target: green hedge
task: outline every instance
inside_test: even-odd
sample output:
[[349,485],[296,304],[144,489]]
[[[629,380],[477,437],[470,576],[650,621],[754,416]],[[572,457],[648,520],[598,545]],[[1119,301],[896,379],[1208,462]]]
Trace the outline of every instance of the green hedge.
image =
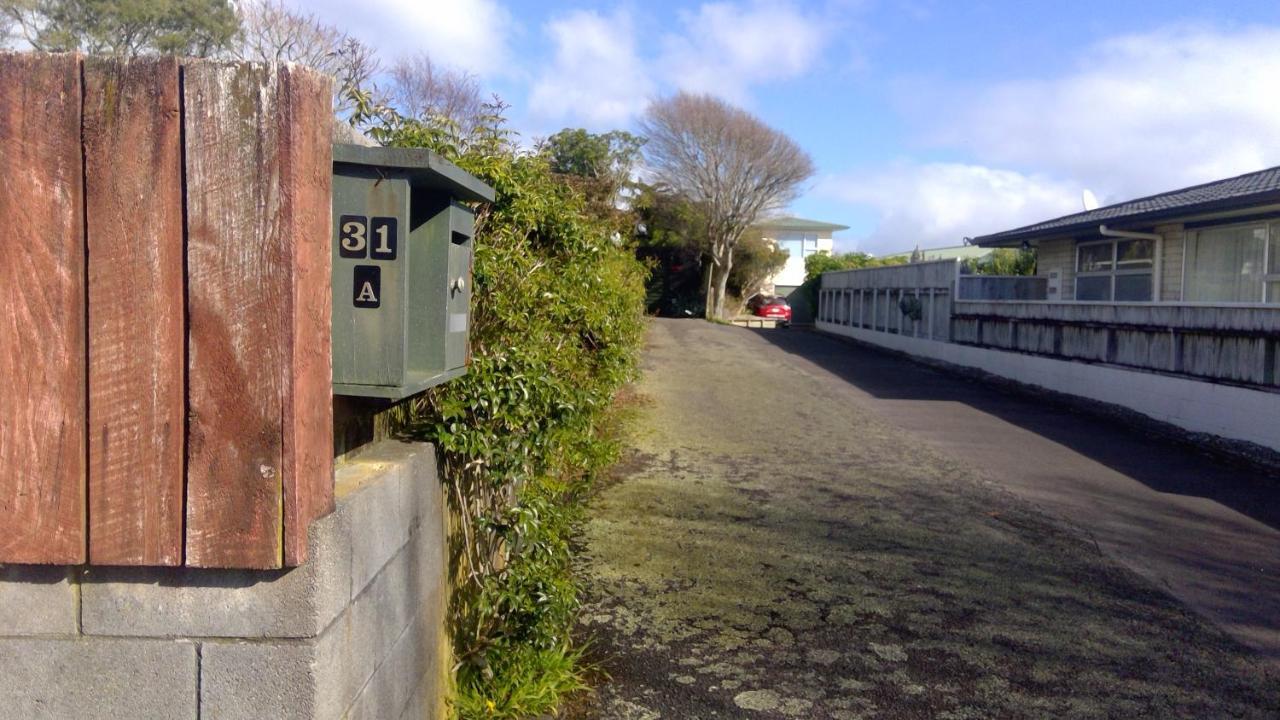
[[471,336],[473,354],[468,374],[424,395],[408,407],[399,429],[438,445],[452,513],[451,559],[456,583],[452,598],[451,619],[457,665],[455,711],[462,718],[526,717],[551,710],[565,692],[581,687],[581,670],[570,632],[578,606],[578,589],[570,569],[570,543],[589,481],[616,458],[616,442],[610,430],[614,393],[635,376],[642,339],[645,271],[632,250],[615,241],[621,219],[590,213],[580,194],[552,174],[545,159],[519,150],[507,135],[499,111],[475,135],[461,139],[444,129],[396,118],[373,131],[385,144],[433,148],[496,189],[496,202],[478,209]]

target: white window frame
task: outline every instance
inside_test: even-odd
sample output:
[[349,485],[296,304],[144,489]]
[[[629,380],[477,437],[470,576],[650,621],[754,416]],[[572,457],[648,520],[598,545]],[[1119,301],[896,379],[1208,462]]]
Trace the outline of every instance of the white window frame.
[[[1104,238],[1076,243],[1074,263],[1075,279],[1074,298],[1076,302],[1104,302],[1109,303],[1126,302],[1155,302],[1160,293],[1160,289],[1157,285],[1159,277],[1158,271],[1160,242],[1152,241],[1152,251],[1151,264],[1148,268],[1123,270],[1119,268],[1118,255],[1118,245],[1122,242],[1131,242],[1132,238]],[[1138,275],[1151,275],[1151,296],[1147,301],[1116,301],[1116,276],[1135,276]],[[1110,269],[1105,271],[1080,271],[1082,248],[1099,245],[1109,245],[1111,249]],[[1108,300],[1080,300],[1079,295],[1080,277],[1110,277],[1110,291]]]
[[1280,304],[1280,288],[1276,292],[1276,297],[1272,297],[1271,285],[1280,283],[1280,273],[1267,273],[1266,270],[1270,268],[1273,239],[1271,234],[1273,225],[1280,227],[1280,217],[1242,222],[1207,225],[1186,231],[1183,246],[1181,296],[1185,302],[1188,285],[1188,276],[1190,268],[1187,258],[1190,253],[1190,246],[1193,240],[1198,242],[1201,231],[1227,229],[1241,227],[1255,227],[1260,225],[1266,230],[1266,238],[1264,242],[1262,265],[1263,270],[1261,300],[1215,301],[1204,304],[1221,305],[1256,305],[1260,303],[1264,305]]

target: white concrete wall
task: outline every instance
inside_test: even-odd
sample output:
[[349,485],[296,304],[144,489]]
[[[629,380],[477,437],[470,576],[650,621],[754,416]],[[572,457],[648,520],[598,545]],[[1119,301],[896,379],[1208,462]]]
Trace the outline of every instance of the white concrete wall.
[[1190,431],[1249,442],[1280,451],[1280,423],[1273,421],[1280,416],[1280,394],[1079,362],[1057,360],[1018,353],[980,348],[843,326],[820,320],[816,329],[917,356],[981,370],[1033,386],[1129,408],[1155,419]]

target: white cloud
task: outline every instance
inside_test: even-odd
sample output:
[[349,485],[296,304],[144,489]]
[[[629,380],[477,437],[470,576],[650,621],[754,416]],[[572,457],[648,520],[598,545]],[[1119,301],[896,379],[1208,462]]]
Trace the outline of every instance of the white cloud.
[[510,37],[515,27],[511,14],[496,0],[450,0],[446,2],[423,2],[419,0],[367,0],[353,4],[346,0],[292,0],[293,4],[351,33],[375,49],[386,60],[426,51],[435,62],[487,76],[504,75],[511,66]]
[[632,14],[622,7],[607,15],[593,10],[576,11],[553,19],[544,29],[554,48],[553,60],[539,74],[530,91],[530,109],[544,119],[570,119],[600,128],[622,126],[642,112],[654,93],[669,88],[716,94],[734,103],[748,104],[751,87],[762,83],[795,78],[811,70],[828,43],[831,23],[782,0],[751,0],[747,2],[711,2],[678,13],[679,27],[661,36],[656,53],[643,53],[638,43],[640,31]]
[[918,164],[902,162],[866,172],[820,178],[815,190],[819,195],[846,202],[873,207],[880,214],[880,221],[871,235],[857,242],[858,249],[877,254],[911,249],[918,245],[923,248],[959,245],[963,238],[1003,230],[1079,210],[1079,190],[1073,185],[1048,178],[971,164],[945,163]]
[[622,9],[606,17],[594,11],[577,11],[550,21],[544,30],[555,46],[554,60],[540,74],[530,91],[529,105],[534,114],[551,119],[571,118],[595,128],[610,128],[623,125],[643,110],[654,87],[635,48],[635,30],[630,14]]
[[1090,186],[1106,201],[1117,201],[1255,170],[1280,163],[1280,29],[1262,27],[1227,32],[1186,26],[1110,39],[1085,50],[1070,73],[1053,79],[999,83],[966,97],[951,97],[947,104],[961,109],[931,122],[930,138],[937,143],[966,150],[983,163],[1034,169]]
[[793,78],[805,74],[820,56],[828,41],[827,23],[820,17],[803,13],[793,3],[757,0],[748,4],[721,2],[702,4],[696,12],[681,11],[682,32],[664,36],[659,64],[666,80],[679,89],[716,94],[735,103],[745,103],[751,84]]
[[1252,28],[1230,31],[1183,26],[1109,39],[1084,49],[1069,72],[1056,77],[995,83],[975,89],[951,92],[910,85],[916,103],[909,112],[923,125],[927,142],[973,159],[970,163],[906,163],[824,178],[817,187],[820,194],[876,209],[882,222],[861,244],[863,249],[878,252],[958,243],[964,237],[1004,230],[1081,210],[1080,192],[1088,186],[1107,204],[1280,164],[1280,28]]

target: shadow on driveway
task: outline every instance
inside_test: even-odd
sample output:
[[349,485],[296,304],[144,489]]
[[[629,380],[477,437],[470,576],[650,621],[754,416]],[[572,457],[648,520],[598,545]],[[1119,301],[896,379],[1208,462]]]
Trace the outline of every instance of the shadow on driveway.
[[1154,491],[1207,498],[1275,528],[1280,530],[1280,474],[1262,466],[1171,441],[1150,430],[1116,418],[1071,407],[1056,400],[909,361],[901,355],[799,328],[794,332],[752,331],[791,354],[799,355],[878,399],[960,403],[1051,440],[1144,484]]
[[1051,513],[1092,534],[1117,559],[1172,592],[1246,642],[1280,659],[1280,477],[1273,468],[1228,458],[1158,435],[1153,428],[1073,407],[1052,398],[928,366],[889,351],[803,329],[752,332],[805,363],[845,381],[886,419],[978,468],[993,482],[1031,499]]

